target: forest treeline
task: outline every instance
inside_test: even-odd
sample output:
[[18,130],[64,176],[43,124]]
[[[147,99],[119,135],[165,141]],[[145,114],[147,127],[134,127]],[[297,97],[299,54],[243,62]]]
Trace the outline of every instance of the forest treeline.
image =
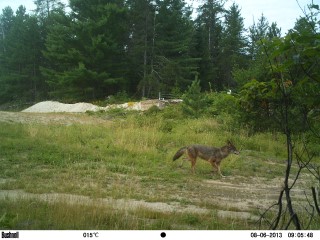
[[[319,221],[320,211],[319,193],[320,173],[319,157],[320,131],[320,7],[312,0],[308,6],[301,6],[301,17],[297,17],[295,25],[284,35],[275,23],[269,23],[263,15],[249,28],[245,30],[240,6],[234,3],[229,9],[225,7],[222,0],[201,1],[195,20],[191,17],[192,9],[182,0],[69,0],[68,8],[57,0],[35,0],[36,10],[29,14],[22,5],[15,12],[10,7],[4,8],[0,17],[0,104],[35,102],[48,99],[71,103],[78,101],[104,101],[112,95],[139,98],[157,97],[159,92],[180,96],[183,100],[182,104],[173,105],[160,111],[155,107],[149,109],[141,118],[151,115],[154,122],[161,118],[163,123],[158,131],[171,132],[176,125],[185,123],[172,120],[208,117],[216,120],[221,128],[225,128],[240,140],[265,130],[270,134],[281,132],[286,140],[286,166],[282,188],[277,203],[267,208],[260,219],[270,225],[270,229],[308,229],[312,221]],[[291,191],[300,178],[303,169],[310,179],[312,195],[305,189],[306,207],[291,196]],[[210,124],[188,129],[194,133],[211,132]],[[108,118],[120,113],[122,119],[125,115],[120,108],[107,113]],[[257,164],[255,155],[250,155],[249,159],[253,164]],[[254,139],[264,139],[260,137],[249,140],[255,145]],[[259,143],[256,148],[263,154]],[[221,91],[231,89],[232,94]],[[245,156],[252,150],[247,149]],[[305,215],[300,211],[305,208]],[[270,164],[270,172],[274,169]]]
[[[317,5],[311,5],[310,15],[298,18],[295,25],[284,38],[276,23],[269,24],[267,19],[262,15],[249,29],[245,29],[240,6],[234,3],[230,8],[225,8],[224,1],[214,0],[203,1],[197,10],[198,14],[194,20],[191,16],[193,9],[182,0],[70,0],[68,7],[58,0],[35,0],[36,10],[27,13],[25,6],[21,6],[15,11],[9,7],[4,8],[0,16],[0,104],[11,102],[34,102],[46,99],[54,99],[66,102],[103,100],[110,95],[114,95],[120,92],[137,98],[158,96],[158,91],[178,95],[186,91],[193,81],[198,79],[202,91],[219,91],[227,89],[253,89],[268,92],[270,82],[273,78],[270,69],[270,57],[276,49],[270,45],[279,44],[287,38],[303,36],[312,37],[319,41],[317,24],[314,15],[318,12]],[[301,65],[302,54],[292,52],[293,60]],[[293,67],[294,74],[302,76],[307,69]],[[315,44],[309,41],[303,38],[304,44]],[[314,54],[320,49],[318,41]],[[253,93],[246,92],[249,100]],[[292,82],[292,78],[287,79]]]

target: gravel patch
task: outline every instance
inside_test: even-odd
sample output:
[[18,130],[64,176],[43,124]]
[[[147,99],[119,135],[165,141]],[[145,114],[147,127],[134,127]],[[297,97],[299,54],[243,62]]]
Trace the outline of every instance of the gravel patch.
[[97,111],[106,109],[89,103],[80,102],[82,103],[69,104],[66,104],[54,101],[43,101],[45,102],[40,102],[22,111],[23,112],[40,112],[44,113],[55,112],[66,112],[81,113],[89,111]]
[[104,107],[97,106],[93,104],[89,103],[82,102],[73,104],[68,104],[62,103],[55,101],[48,101],[40,102],[22,111],[22,112],[41,113],[63,112],[76,113],[83,113],[89,111],[104,111],[110,109],[123,108],[121,109],[131,110],[144,111],[148,110],[151,106],[156,106],[163,109],[166,105],[173,104],[178,104],[183,101],[179,99],[165,100],[161,100],[155,99],[153,100],[148,100],[137,102],[131,102],[120,104],[115,104]]

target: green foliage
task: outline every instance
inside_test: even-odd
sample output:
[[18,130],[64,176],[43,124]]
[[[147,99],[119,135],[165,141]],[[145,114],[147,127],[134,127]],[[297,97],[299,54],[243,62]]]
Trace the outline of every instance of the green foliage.
[[16,221],[17,216],[13,214],[9,214],[7,212],[1,213],[0,214],[3,214],[1,215],[0,216],[0,226],[4,229],[13,229],[15,224],[15,219]]
[[222,1],[207,1],[199,7],[199,13],[197,18],[195,21],[196,34],[195,38],[196,46],[197,51],[195,52],[196,56],[200,59],[199,66],[199,70],[201,82],[202,87],[207,88],[209,83],[216,90],[222,90],[223,86],[222,77],[219,71],[220,62],[221,58],[220,58],[222,50],[222,41],[223,29],[222,22],[219,17],[219,14],[224,14],[224,9]]
[[172,89],[177,86],[182,89],[189,85],[197,72],[197,58],[191,55],[191,49],[195,46],[192,40],[193,34],[193,27],[191,17],[192,10],[187,7],[185,2],[181,0],[165,0],[163,1],[156,1],[158,8],[158,14],[155,19],[156,29],[156,33],[154,47],[154,70],[157,74],[157,77],[161,85],[161,91],[171,92]]
[[260,41],[266,38],[268,32],[269,26],[268,19],[267,21],[266,17],[262,14],[260,18],[258,19],[258,23],[256,24],[255,22],[249,29],[249,40],[250,38],[249,45],[249,55],[252,60],[255,60],[260,57],[259,56],[261,52],[261,48]]
[[114,95],[109,95],[106,100],[103,101],[103,106],[107,105],[108,104],[120,104],[131,101],[133,100],[131,99],[126,91],[121,91],[119,92],[118,92]]
[[224,80],[223,83],[224,86],[228,86],[229,88],[234,87],[236,83],[232,75],[232,71],[235,67],[240,68],[246,67],[248,63],[248,58],[246,55],[246,47],[247,43],[244,34],[245,33],[243,19],[241,15],[239,6],[233,3],[230,8],[227,12],[225,22],[226,26],[223,33],[222,45],[223,51],[221,54],[221,59],[219,62],[220,66],[219,67],[221,72],[223,73],[221,77]]
[[279,124],[276,120],[274,105],[276,96],[276,86],[274,82],[259,82],[254,79],[244,85],[239,95],[239,101],[242,108],[245,113],[243,120],[251,127],[256,130],[270,130],[274,128]]
[[[107,96],[113,96],[120,92],[126,92],[128,96],[119,101],[127,101],[132,96],[155,97],[160,92],[185,92],[195,76],[199,76],[201,89],[205,91],[223,90],[236,87],[244,93],[250,90],[245,85],[254,79],[267,85],[271,81],[279,79],[275,74],[284,73],[282,82],[287,83],[292,82],[290,97],[297,107],[293,111],[305,111],[304,118],[317,106],[319,70],[311,64],[317,64],[319,56],[318,11],[316,4],[310,5],[310,14],[298,20],[295,27],[285,37],[281,37],[276,23],[269,24],[264,15],[249,30],[249,36],[247,40],[239,5],[234,4],[226,10],[222,1],[208,1],[200,5],[198,18],[193,22],[191,18],[191,10],[183,0],[149,1],[124,0],[111,1],[98,1],[74,0],[70,1],[70,12],[66,12],[65,7],[59,0],[37,0],[34,14],[27,13],[23,6],[19,7],[15,13],[10,7],[4,9],[0,17],[0,24],[2,28],[0,40],[0,102],[31,102],[49,98],[53,98],[67,102],[84,101],[105,101]],[[194,116],[203,114],[201,108],[210,104],[204,95],[186,103],[184,112]],[[256,99],[251,93],[244,96],[241,101],[258,105],[260,103],[250,103]],[[111,97],[109,103],[118,101]],[[260,111],[257,105],[253,112]],[[253,113],[249,118],[255,118]],[[261,116],[256,119],[259,123]]]
[[[5,8],[0,17],[0,102],[33,101],[49,96],[69,102],[98,99],[100,104],[128,101],[129,97],[139,91],[145,96],[151,96],[161,90],[169,92],[184,92],[182,105],[170,106],[162,110],[154,107],[143,114],[119,109],[89,114],[106,120],[105,125],[85,127],[79,125],[63,126],[15,125],[5,124],[1,129],[1,158],[4,171],[1,172],[4,178],[17,177],[13,183],[1,183],[3,187],[43,192],[53,191],[79,194],[90,193],[101,197],[111,193],[114,198],[143,198],[151,201],[160,200],[167,194],[166,189],[178,181],[181,189],[190,178],[179,172],[169,172],[166,159],[178,146],[197,142],[207,144],[221,144],[221,140],[232,136],[246,152],[235,162],[233,158],[224,167],[227,174],[235,173],[242,177],[264,177],[271,179],[282,175],[284,165],[281,159],[285,157],[284,137],[277,132],[284,132],[295,141],[295,151],[305,152],[305,146],[318,165],[320,86],[320,67],[319,6],[315,4],[310,5],[310,13],[298,20],[295,27],[282,37],[276,23],[269,24],[264,15],[249,30],[249,41],[244,40],[243,20],[239,8],[234,3],[227,13],[220,1],[207,1],[201,5],[198,18],[193,23],[190,16],[191,12],[183,0],[149,1],[102,1],[70,0],[70,13],[66,13],[62,5],[56,0],[47,1],[49,9],[44,6],[45,1],[36,0],[37,10],[35,15],[29,15],[21,5],[14,15],[12,8]],[[10,203],[1,201],[0,224],[6,228],[19,227],[20,220],[16,210],[5,210]],[[180,223],[195,227],[209,228],[217,225],[202,225],[202,221],[213,217],[190,214],[178,217]],[[151,226],[123,224],[110,226],[122,228],[156,227],[171,226],[168,222],[160,220]],[[239,94],[233,95],[212,91],[236,86]],[[96,226],[103,226],[103,222],[118,219],[112,214],[101,221],[91,220]],[[144,183],[151,189],[158,189],[161,194],[155,195],[144,192]],[[138,211],[137,215],[159,217],[158,213]],[[39,218],[37,227],[53,226]],[[50,213],[48,205],[44,204],[42,212]],[[56,219],[67,217],[61,210]],[[199,75],[201,81],[196,78],[190,85],[191,79]],[[30,219],[27,211],[22,219]],[[201,92],[201,88],[205,90],[209,88],[210,93]],[[23,204],[16,204],[15,208],[19,210]],[[88,178],[96,184],[88,185]],[[88,226],[81,220],[79,226]],[[71,215],[78,217],[76,209]],[[205,168],[200,167],[200,172],[205,172]]]
[[276,24],[273,23],[268,29],[265,17],[260,19],[258,25],[251,28],[251,34],[252,41],[255,41],[254,49],[252,53],[253,61],[248,68],[238,68],[233,71],[233,75],[240,89],[239,100],[244,111],[243,120],[251,125],[254,129],[259,130],[274,128],[274,129],[283,130],[284,104],[288,109],[288,117],[291,126],[297,131],[305,131],[309,123],[313,122],[308,113],[313,111],[319,107],[319,68],[314,66],[318,63],[319,53],[319,35],[316,30],[318,24],[314,17],[319,13],[314,12],[310,14],[310,18],[303,17],[297,21],[295,28],[284,37],[280,37]]
[[162,110],[158,109],[160,108],[158,107],[154,105],[154,106],[151,107],[146,111],[145,112],[146,115],[156,115]]
[[41,30],[38,24],[35,16],[31,16],[26,13],[26,9],[21,5],[14,16],[12,9],[9,7],[5,8],[2,15],[0,15],[0,25],[3,25],[0,41],[0,102],[21,101],[26,102],[35,101],[44,95],[45,85],[43,80],[40,75],[39,65],[41,61],[42,54],[41,53],[42,47],[40,39],[40,34]]
[[212,116],[220,123],[221,123],[223,127],[231,131],[238,131],[243,128],[247,127],[247,123],[243,121],[243,114],[240,107],[239,96],[235,95],[228,94],[224,92],[219,93],[212,93],[208,94],[208,103],[206,111],[207,115]]
[[[50,64],[45,68],[43,68],[43,73],[48,77],[48,81],[52,89],[54,89],[51,93],[53,97],[63,98],[67,94],[69,101],[73,98],[76,101],[88,99],[100,99],[110,94],[109,88],[114,87],[123,82],[123,69],[125,69],[124,53],[125,37],[127,31],[125,23],[127,14],[125,8],[119,4],[96,3],[92,3],[88,6],[80,1],[70,1],[70,8],[77,14],[72,17],[66,16],[63,11],[55,15],[55,24],[49,31],[46,41],[47,50],[44,53]],[[65,63],[62,65],[55,65],[59,60]],[[94,12],[87,11],[94,8]]]
[[234,114],[234,113],[239,111],[239,106],[238,99],[236,96],[229,94],[224,93],[226,92],[222,92],[220,93],[212,93],[208,94],[209,101],[211,102],[210,111],[213,115],[228,114]]
[[200,81],[196,79],[192,83],[188,88],[188,89],[182,98],[183,102],[182,104],[182,108],[185,114],[190,117],[200,117],[202,113],[203,114],[206,107],[207,103],[206,95],[202,94],[201,92]]
[[184,119],[186,117],[184,109],[182,104],[178,104],[180,105],[172,105],[167,107],[162,110],[161,111],[161,115],[162,115],[164,119],[179,120]]

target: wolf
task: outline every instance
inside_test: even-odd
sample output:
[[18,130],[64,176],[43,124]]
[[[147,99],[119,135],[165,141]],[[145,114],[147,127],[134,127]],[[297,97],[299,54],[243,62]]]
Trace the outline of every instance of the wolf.
[[[199,145],[197,144],[184,147],[183,147],[177,151],[175,155],[173,157],[173,161],[177,160],[179,158],[184,154],[186,154],[187,158],[183,160],[187,160],[191,161],[192,174],[193,173],[195,172],[195,166],[197,158],[198,157],[202,158],[202,159],[207,161],[211,164],[213,168],[213,172],[216,170],[222,178],[223,176],[220,170],[220,164],[223,159],[227,157],[230,153],[237,154],[237,155],[240,153],[236,148],[232,142],[228,140],[226,145],[220,148],[213,147],[204,145]],[[182,166],[184,161],[183,161],[180,166],[181,168]]]

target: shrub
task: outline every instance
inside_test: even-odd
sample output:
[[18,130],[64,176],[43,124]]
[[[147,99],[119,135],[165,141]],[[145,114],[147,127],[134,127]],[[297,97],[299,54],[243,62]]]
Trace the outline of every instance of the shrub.
[[202,115],[205,111],[207,101],[206,98],[206,94],[201,93],[200,81],[197,79],[192,82],[192,83],[188,88],[188,89],[181,99],[183,99],[182,108],[183,112],[188,116],[192,117],[196,117],[196,118]]

